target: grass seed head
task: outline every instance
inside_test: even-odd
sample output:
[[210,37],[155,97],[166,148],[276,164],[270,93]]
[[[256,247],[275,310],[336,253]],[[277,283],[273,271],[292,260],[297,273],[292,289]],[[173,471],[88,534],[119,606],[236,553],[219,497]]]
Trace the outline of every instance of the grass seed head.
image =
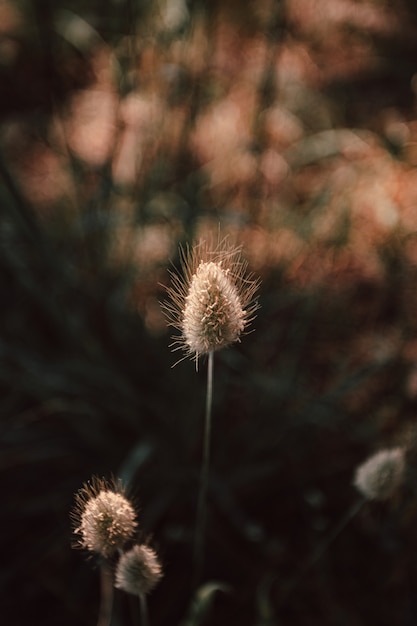
[[405,465],[404,450],[400,447],[396,448],[381,450],[369,458],[355,470],[354,485],[364,497],[370,500],[387,500],[394,494],[400,485],[404,477]]
[[171,301],[164,305],[169,324],[180,331],[180,337],[174,337],[174,349],[181,349],[198,363],[199,356],[226,347],[239,340],[252,320],[258,305],[253,299],[260,283],[247,273],[247,263],[241,259],[240,248],[228,246],[224,239],[215,248],[203,241],[191,249],[181,250],[182,274],[172,273],[172,286],[167,289]]
[[148,546],[144,545],[135,545],[133,548],[121,555],[116,569],[115,578],[115,586],[133,595],[140,595],[149,593],[156,585],[162,577],[162,569],[155,552]]
[[136,513],[132,504],[126,497],[120,483],[109,483],[103,479],[94,478],[91,482],[85,484],[76,496],[76,503],[72,515],[74,523],[74,533],[77,537],[77,545],[91,552],[100,554],[107,558],[120,549],[133,537],[137,526]]

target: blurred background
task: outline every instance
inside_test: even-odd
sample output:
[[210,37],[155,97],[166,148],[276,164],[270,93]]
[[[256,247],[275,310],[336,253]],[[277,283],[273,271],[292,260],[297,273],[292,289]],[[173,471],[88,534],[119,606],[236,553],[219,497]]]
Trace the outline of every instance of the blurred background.
[[[149,598],[151,626],[229,625],[256,626],[412,625],[417,621],[417,472],[415,420],[417,396],[417,11],[413,0],[210,0],[0,0],[0,351],[1,605],[3,623],[14,625],[96,624],[99,596],[98,564],[72,548],[70,513],[76,492],[92,475],[121,477],[139,504],[140,531],[159,552],[165,577]],[[185,361],[177,365],[161,306],[171,269],[179,266],[178,247],[219,231],[241,246],[251,271],[260,277],[259,310],[251,333],[238,344],[215,354],[214,400],[210,513],[204,581],[214,583],[199,614],[192,614],[192,547],[202,443],[206,369]],[[407,479],[399,494],[387,504],[366,503],[302,577],[304,565],[329,539],[359,500],[351,481],[356,467],[380,447],[407,446]],[[138,623],[137,608],[124,593],[116,592],[113,626]]]

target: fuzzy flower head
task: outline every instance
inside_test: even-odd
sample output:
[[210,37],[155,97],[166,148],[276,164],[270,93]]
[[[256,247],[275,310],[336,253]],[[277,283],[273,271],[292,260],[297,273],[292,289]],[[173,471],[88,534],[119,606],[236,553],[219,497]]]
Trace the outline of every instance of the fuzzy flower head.
[[144,545],[136,545],[130,550],[121,555],[117,567],[115,575],[115,586],[123,590],[128,593],[136,595],[144,595],[150,592],[156,585],[162,577],[162,569],[155,552],[148,546]]
[[387,500],[393,495],[403,480],[405,468],[405,461],[403,448],[397,448],[381,450],[372,456],[357,468],[355,473],[354,482],[355,487],[361,492],[363,496],[370,500]]
[[225,347],[239,340],[253,318],[258,305],[253,298],[260,283],[247,273],[247,263],[241,260],[240,248],[229,247],[224,240],[215,247],[203,242],[191,249],[181,250],[181,260],[183,275],[172,273],[172,287],[167,289],[171,301],[164,306],[170,324],[181,332],[180,336],[174,338],[176,349],[182,349],[198,363],[199,356]]
[[136,530],[137,525],[135,508],[126,497],[120,483],[109,483],[102,479],[93,478],[92,483],[86,483],[76,496],[76,503],[72,515],[74,523],[74,533],[77,537],[77,544],[81,547],[107,558],[124,546],[126,542],[132,538]]

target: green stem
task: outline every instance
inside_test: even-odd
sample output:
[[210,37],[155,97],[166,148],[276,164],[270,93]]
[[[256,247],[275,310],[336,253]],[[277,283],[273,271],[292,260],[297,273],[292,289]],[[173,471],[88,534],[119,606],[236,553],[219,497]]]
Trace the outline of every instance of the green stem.
[[141,593],[140,595],[139,593],[140,608],[141,622],[141,626],[149,626],[148,612],[147,609],[147,603],[145,594]]
[[208,353],[207,386],[205,413],[204,442],[202,463],[201,467],[200,484],[198,500],[196,530],[194,548],[194,582],[196,589],[200,583],[204,562],[204,549],[207,519],[207,499],[209,479],[210,457],[211,428],[212,416],[213,381],[213,350]]
[[101,584],[101,593],[99,613],[97,626],[110,626],[111,622],[113,602],[113,577],[111,569],[107,563],[103,563],[100,568]]

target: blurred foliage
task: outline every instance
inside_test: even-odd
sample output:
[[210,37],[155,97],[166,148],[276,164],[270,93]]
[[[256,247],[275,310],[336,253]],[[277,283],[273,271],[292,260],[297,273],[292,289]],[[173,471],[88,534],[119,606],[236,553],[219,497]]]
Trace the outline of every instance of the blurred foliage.
[[[416,17],[414,3],[364,0],[264,0],[257,2],[182,0],[0,1],[0,319],[0,464],[3,487],[1,549],[2,616],[5,624],[95,624],[100,584],[96,564],[71,549],[70,511],[75,491],[94,474],[120,476],[140,503],[140,532],[151,539],[164,565],[164,579],[148,600],[152,626],[238,623],[242,626],[415,624],[417,611],[416,460],[417,340]],[[192,550],[201,448],[206,374],[187,361],[171,368],[176,359],[160,306],[171,263],[178,265],[178,245],[219,230],[242,245],[252,270],[262,278],[260,306],[252,334],[215,357],[213,447],[205,584],[195,599],[192,587]],[[351,483],[355,467],[380,446],[407,445],[408,479],[397,499],[387,504],[365,504],[303,578],[298,575],[358,501]],[[114,626],[136,622],[138,608],[116,590]]]

